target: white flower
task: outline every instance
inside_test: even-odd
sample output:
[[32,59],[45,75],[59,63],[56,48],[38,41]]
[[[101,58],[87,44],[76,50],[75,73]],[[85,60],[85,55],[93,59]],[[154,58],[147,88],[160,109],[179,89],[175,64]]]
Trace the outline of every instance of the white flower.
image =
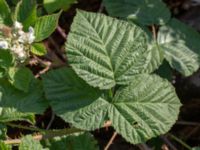
[[25,34],[25,32],[21,30],[19,30],[18,33],[18,35],[23,36],[21,35]]
[[14,29],[18,30],[22,30],[23,26],[20,22],[16,21],[15,21],[14,25]]
[[0,49],[8,49],[9,46],[7,41],[0,41]]
[[18,39],[19,42],[21,43],[28,44],[32,44],[34,42],[35,38],[34,33],[34,29],[31,27],[29,27],[29,31],[30,32],[26,33],[22,31],[18,32],[19,36],[20,35]]
[[19,45],[14,45],[11,49],[12,53],[22,62],[26,59],[26,53],[24,49],[24,45],[22,44],[17,44]]

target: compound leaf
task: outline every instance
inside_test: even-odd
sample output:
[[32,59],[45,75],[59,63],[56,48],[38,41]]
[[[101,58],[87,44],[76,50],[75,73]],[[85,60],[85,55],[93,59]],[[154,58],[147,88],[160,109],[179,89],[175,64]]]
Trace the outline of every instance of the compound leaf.
[[179,111],[181,105],[177,96],[176,95],[175,90],[170,83],[166,80],[164,80],[159,77],[155,75],[150,75],[144,74],[142,75],[137,75],[134,79],[130,85],[121,88],[116,94],[112,103],[112,105],[109,109],[108,114],[113,126],[116,130],[119,133],[128,141],[134,144],[141,143],[151,138],[167,132],[170,129],[177,119]]
[[199,55],[200,53],[199,48],[200,50],[200,37],[199,33],[198,33],[191,28],[186,25],[175,19],[172,19],[166,26],[162,26],[159,31],[158,36],[158,42],[160,46],[164,51],[166,60],[169,62],[170,66],[178,71],[184,75],[184,76],[188,76],[195,72],[199,67],[200,63]]
[[161,24],[165,24],[170,18],[170,12],[166,5],[161,1],[163,0],[105,0],[103,1],[106,8],[106,9],[111,16],[119,17],[123,18],[127,18],[131,20],[139,23],[144,25]]
[[131,23],[119,20],[100,14],[90,13],[82,11],[78,11],[76,16],[71,27],[66,46],[67,55],[69,62],[77,74],[86,81],[86,82],[94,87],[98,87],[101,89],[108,89],[113,87],[117,84],[124,84],[130,81],[134,74],[138,74],[146,70],[146,71],[150,70],[151,71],[156,68],[149,69],[145,67],[149,67],[148,63],[151,62],[147,56],[149,55],[148,44],[148,38],[145,32],[139,27]]

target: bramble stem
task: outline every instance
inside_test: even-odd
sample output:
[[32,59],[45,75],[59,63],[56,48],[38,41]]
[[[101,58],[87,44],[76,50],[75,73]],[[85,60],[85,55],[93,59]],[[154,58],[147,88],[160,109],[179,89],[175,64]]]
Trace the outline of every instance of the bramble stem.
[[111,138],[108,143],[104,149],[104,150],[108,150],[108,149],[113,142],[117,135],[117,132],[114,132]]
[[168,135],[177,142],[189,150],[192,150],[192,148],[180,139],[172,134],[169,133]]
[[[58,136],[62,136],[71,134],[79,132],[83,132],[84,130],[79,129],[75,128],[69,128],[63,129],[51,130],[41,129],[33,127],[29,127],[21,125],[17,125],[12,123],[4,123],[5,125],[15,128],[19,128],[27,130],[41,132],[37,135],[33,136],[33,139],[38,140],[48,139],[53,138]],[[21,139],[9,139],[4,141],[5,144],[19,144],[21,143]],[[109,127],[111,124],[111,122],[109,121],[105,123],[103,127]]]
[[158,39],[157,38],[156,33],[156,29],[155,25],[152,25],[152,31],[154,40]]

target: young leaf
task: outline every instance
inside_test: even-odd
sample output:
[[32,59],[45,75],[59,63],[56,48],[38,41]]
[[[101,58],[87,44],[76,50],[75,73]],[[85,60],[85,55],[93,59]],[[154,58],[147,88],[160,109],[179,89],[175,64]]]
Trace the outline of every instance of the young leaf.
[[199,55],[200,53],[199,48],[200,50],[200,37],[199,33],[198,33],[191,28],[187,26],[179,21],[175,19],[172,19],[167,25],[160,28],[158,35],[158,42],[160,46],[164,51],[166,60],[169,62],[170,66],[186,76],[188,76],[195,72],[199,67],[200,63]]
[[43,40],[50,36],[54,31],[55,30],[57,25],[58,25],[58,20],[61,13],[60,11],[59,13],[51,15],[43,16],[37,19],[35,25],[35,34],[36,38],[35,41],[38,42]]
[[0,149],[3,150],[12,150],[12,146],[11,145],[7,145],[2,141],[0,141]]
[[148,65],[151,61],[149,61],[148,38],[145,32],[140,28],[132,23],[130,23],[112,18],[101,14],[90,13],[82,11],[78,11],[72,24],[71,28],[66,45],[67,56],[70,64],[78,75],[86,81],[86,82],[94,87],[98,87],[101,89],[108,89],[113,87],[117,84],[124,84],[130,81],[134,77],[132,76],[148,70],[152,71],[157,68],[158,64],[154,65],[157,67],[150,69],[146,67],[153,67],[153,65]]
[[34,43],[33,45],[32,43],[31,52],[36,55],[41,56],[45,55],[47,52],[47,51],[43,43]]
[[161,25],[167,23],[170,18],[170,12],[166,5],[161,1],[163,0],[125,0],[127,1],[121,0],[103,0],[106,9],[111,16],[119,17],[123,18],[127,18],[131,20],[139,23],[144,25],[161,24]]
[[12,23],[11,15],[11,11],[6,1],[7,0],[0,0],[0,24],[11,25]]
[[43,96],[43,89],[42,85],[40,81],[35,79],[32,79],[30,84],[29,91],[26,93],[23,92],[18,90],[11,85],[8,81],[2,79],[1,81],[0,79],[0,95],[2,95],[0,98],[0,105],[1,107],[5,107],[14,108],[21,112],[31,113],[40,114],[44,112],[44,111],[48,106],[48,105],[44,97]]
[[34,77],[31,71],[32,70],[27,69],[29,68],[23,67],[25,68],[10,68],[9,71],[9,80],[12,85],[16,88],[25,92],[28,92],[29,91],[29,87],[31,82],[31,79],[32,81]]
[[71,5],[72,4],[76,2],[76,0],[44,0],[44,6],[48,13],[52,13],[60,9],[67,10]]
[[15,12],[15,19],[23,24],[25,30],[29,29],[28,28],[28,27],[33,26],[37,18],[37,9],[35,0],[24,0],[20,1],[17,5]]
[[177,119],[179,111],[181,105],[177,96],[176,95],[175,90],[169,82],[155,75],[150,75],[144,74],[142,75],[137,75],[134,79],[131,84],[127,86],[120,89],[116,94],[112,103],[112,105],[109,109],[108,114],[113,126],[117,132],[121,134],[126,140],[134,144],[141,143],[151,138],[165,133],[170,129]]
[[99,150],[98,145],[97,147],[97,142],[91,134],[87,132],[84,133],[74,134],[68,136],[58,137],[57,137],[49,141],[50,143],[49,150],[81,150]]
[[23,137],[21,142],[19,146],[19,150],[44,150],[42,146],[39,141],[33,139],[32,136],[28,135],[28,136]]
[[76,75],[72,69],[68,68],[62,68],[60,69],[51,71],[45,75],[43,77],[43,82],[46,95],[46,96],[49,101],[49,102],[55,113],[61,117],[67,122],[73,123],[74,126],[90,130],[93,129],[100,128],[104,121],[105,112],[105,108],[104,105],[108,103],[104,101],[106,100],[98,99],[100,97],[101,93],[99,90],[88,85],[80,78]]

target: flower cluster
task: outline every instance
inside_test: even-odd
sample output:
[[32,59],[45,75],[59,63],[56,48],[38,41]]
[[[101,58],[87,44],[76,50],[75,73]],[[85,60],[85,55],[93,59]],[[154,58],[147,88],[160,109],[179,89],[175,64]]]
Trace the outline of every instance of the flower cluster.
[[5,37],[4,39],[0,39],[0,49],[10,50],[12,54],[13,54],[15,58],[21,62],[23,62],[27,59],[28,55],[28,52],[30,48],[30,45],[34,42],[35,38],[34,33],[34,29],[31,27],[29,27],[28,32],[24,32],[23,29],[23,25],[20,23],[16,21],[11,29],[11,33],[9,37]]

